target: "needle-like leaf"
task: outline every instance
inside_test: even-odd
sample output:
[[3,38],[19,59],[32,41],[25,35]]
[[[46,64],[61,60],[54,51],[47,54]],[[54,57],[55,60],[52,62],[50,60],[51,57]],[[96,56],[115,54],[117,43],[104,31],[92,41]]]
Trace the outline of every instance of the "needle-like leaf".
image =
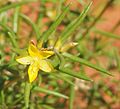
[[33,88],[33,91],[36,91],[48,94],[60,97],[67,99],[69,98],[67,96],[57,92],[53,91],[51,91],[48,89],[42,88],[37,86]]
[[75,31],[82,22],[86,16],[88,11],[89,11],[90,8],[92,4],[92,3],[93,2],[89,3],[87,7],[83,10],[79,17],[69,24],[66,28],[62,33],[60,37],[61,43],[64,43],[69,36]]
[[112,76],[112,74],[108,71],[103,68],[100,67],[89,62],[83,59],[76,56],[72,55],[68,53],[63,53],[63,57],[64,56],[70,59],[75,62],[79,62],[81,64],[88,66],[101,72],[102,73],[107,74]]
[[59,71],[62,73],[64,73],[74,77],[88,81],[92,81],[90,78],[80,73],[77,73],[68,68],[59,68]]
[[102,30],[97,29],[93,29],[93,31],[101,35],[105,36],[109,38],[119,39],[120,41],[120,36],[112,33],[111,32],[107,32]]
[[56,20],[50,27],[42,36],[42,38],[43,42],[47,40],[50,35],[54,32],[57,27],[61,22],[65,16],[66,14],[69,10],[69,6],[70,5],[66,6],[63,12],[62,11],[62,15],[61,13],[60,15]]
[[24,19],[31,25],[35,32],[37,39],[39,39],[40,35],[40,33],[37,26],[36,26],[34,22],[32,22],[32,20],[30,18],[23,14],[20,14],[20,16]]
[[11,5],[7,5],[1,8],[0,9],[0,13],[8,10],[12,8],[14,8],[22,5],[27,4],[31,2],[36,2],[38,0],[28,0],[20,2],[9,4]]

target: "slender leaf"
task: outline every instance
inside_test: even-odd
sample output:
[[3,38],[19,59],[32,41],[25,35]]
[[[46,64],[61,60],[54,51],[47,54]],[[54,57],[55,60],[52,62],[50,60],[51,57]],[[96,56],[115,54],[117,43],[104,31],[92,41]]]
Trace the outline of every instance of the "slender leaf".
[[45,105],[45,104],[41,106],[45,109],[56,109],[52,107],[53,106]]
[[5,104],[5,95],[3,90],[1,90],[0,93],[0,97],[2,108],[4,108]]
[[37,91],[51,95],[57,96],[60,97],[67,99],[69,98],[67,96],[57,92],[53,91],[51,91],[48,89],[43,88],[39,87],[38,88],[37,86],[33,88],[33,91]]
[[97,29],[94,29],[95,32],[100,34],[101,35],[111,38],[118,39],[120,40],[120,36],[112,33],[101,30]]
[[59,74],[55,72],[53,73],[49,73],[58,79],[60,79],[70,84],[70,85],[74,85],[74,83],[66,77],[60,73]]
[[69,10],[69,5],[67,6],[66,7],[62,13],[50,27],[42,36],[43,43],[45,41],[46,41],[49,36],[54,32],[57,27],[61,22],[65,16],[66,14]]
[[6,25],[4,25],[4,24],[0,22],[0,24],[4,29],[8,31],[8,35],[10,36],[10,41],[11,39],[12,45],[16,48],[18,48],[18,45],[16,40],[16,36],[14,32],[13,32],[11,28],[10,28]]
[[15,10],[15,12],[13,18],[13,29],[16,34],[18,30],[18,21],[19,17],[20,7],[16,7]]
[[75,62],[79,62],[81,64],[88,66],[101,72],[102,73],[107,74],[112,76],[112,74],[108,71],[100,67],[89,62],[81,58],[75,56],[68,53],[63,53],[63,57],[64,56],[70,59]]
[[27,4],[31,2],[36,2],[38,0],[27,0],[25,1],[24,1],[16,3],[12,3],[11,5],[7,5],[1,8],[0,9],[0,13],[8,10],[12,8],[14,8],[22,5]]
[[74,77],[88,81],[93,81],[91,79],[84,75],[80,73],[77,73],[68,68],[59,68],[59,71],[62,73],[64,73]]
[[13,105],[15,105],[21,101],[24,97],[25,96],[22,96],[20,97],[13,102]]
[[13,39],[13,33],[9,32],[8,33],[8,34],[11,40],[12,44],[15,48],[19,48],[18,47],[16,40]]
[[60,37],[61,41],[61,43],[64,43],[67,38],[74,32],[74,29],[75,31],[82,22],[86,16],[88,11],[90,8],[92,4],[92,2],[90,3],[89,4],[82,12],[79,17],[69,24],[66,28],[62,33]]
[[119,71],[120,71],[120,59],[119,54],[117,49],[114,49],[114,53],[117,66]]
[[30,18],[23,14],[20,14],[20,16],[24,19],[31,25],[34,30],[36,34],[37,40],[38,38],[39,40],[40,34],[39,30],[35,24],[35,23],[32,22]]

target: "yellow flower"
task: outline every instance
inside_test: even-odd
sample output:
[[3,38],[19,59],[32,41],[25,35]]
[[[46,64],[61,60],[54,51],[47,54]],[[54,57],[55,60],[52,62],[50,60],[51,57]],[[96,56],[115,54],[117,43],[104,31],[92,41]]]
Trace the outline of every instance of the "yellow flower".
[[32,82],[35,80],[38,74],[38,71],[41,70],[47,72],[51,72],[53,69],[52,65],[47,61],[47,58],[53,55],[54,53],[53,51],[45,49],[43,49],[41,48],[40,50],[33,44],[31,42],[28,48],[28,52],[29,54],[25,56],[21,56],[16,58],[16,61],[24,65],[30,65],[28,69],[28,71],[29,81]]

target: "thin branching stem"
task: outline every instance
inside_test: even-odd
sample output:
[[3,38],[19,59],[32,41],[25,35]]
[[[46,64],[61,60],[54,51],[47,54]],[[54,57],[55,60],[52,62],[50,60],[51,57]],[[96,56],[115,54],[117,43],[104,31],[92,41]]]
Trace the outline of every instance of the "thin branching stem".
[[109,0],[106,5],[105,5],[103,9],[100,13],[94,20],[91,24],[82,35],[83,37],[81,39],[87,36],[91,30],[93,26],[94,27],[98,21],[102,16],[104,13],[113,2],[115,0]]

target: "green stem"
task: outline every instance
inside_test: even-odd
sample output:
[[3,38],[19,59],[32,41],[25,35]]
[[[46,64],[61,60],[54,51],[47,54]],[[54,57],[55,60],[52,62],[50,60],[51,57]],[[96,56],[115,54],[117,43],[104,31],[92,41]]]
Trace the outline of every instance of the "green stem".
[[73,109],[74,103],[75,92],[74,87],[72,84],[70,87],[70,102],[69,109]]
[[25,103],[25,108],[28,109],[29,107],[30,96],[31,84],[32,83],[26,82],[25,87],[25,93],[24,97]]
[[82,38],[86,37],[89,33],[91,31],[92,27],[94,27],[98,21],[104,13],[106,10],[111,4],[114,0],[109,0],[103,9],[100,13],[94,20],[92,23],[82,35],[83,37]]
[[111,32],[114,32],[120,25],[120,19],[115,26],[111,29]]

